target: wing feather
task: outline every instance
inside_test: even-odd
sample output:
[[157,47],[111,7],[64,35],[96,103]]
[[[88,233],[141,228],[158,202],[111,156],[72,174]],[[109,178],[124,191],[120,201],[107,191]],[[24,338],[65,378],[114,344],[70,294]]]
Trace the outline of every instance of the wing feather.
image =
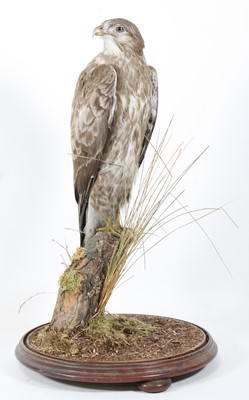
[[157,73],[155,69],[153,67],[149,66],[152,85],[152,95],[151,112],[144,138],[141,151],[138,165],[140,166],[142,164],[148,145],[152,135],[156,120],[158,107],[158,84]]
[[98,65],[91,64],[80,74],[76,87],[72,106],[71,129],[71,138],[73,157],[75,195],[79,210],[79,225],[81,233],[81,245],[85,239],[83,232],[86,221],[86,213],[89,196],[93,185],[96,179],[101,162],[102,152],[105,145],[110,124],[111,124],[115,108],[116,100],[116,91],[117,75],[115,70],[112,66],[104,64]]

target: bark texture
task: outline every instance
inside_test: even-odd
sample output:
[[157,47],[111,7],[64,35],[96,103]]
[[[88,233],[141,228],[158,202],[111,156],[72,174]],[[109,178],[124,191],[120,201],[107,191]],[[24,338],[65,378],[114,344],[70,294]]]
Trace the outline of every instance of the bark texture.
[[99,231],[89,242],[87,247],[80,249],[72,259],[72,263],[65,271],[60,280],[60,287],[50,327],[51,328],[58,331],[68,330],[72,330],[79,326],[87,326],[89,320],[97,312],[101,292],[106,275],[109,263],[114,249],[118,242],[118,238]]

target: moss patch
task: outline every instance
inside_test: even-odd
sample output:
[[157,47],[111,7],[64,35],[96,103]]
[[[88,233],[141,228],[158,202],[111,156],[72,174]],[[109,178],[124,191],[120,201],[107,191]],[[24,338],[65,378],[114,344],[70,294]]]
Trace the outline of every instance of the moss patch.
[[40,330],[32,344],[39,351],[48,354],[70,356],[74,356],[80,351],[77,345],[77,341],[74,341],[73,337],[69,334],[64,332],[57,332],[46,327]]
[[83,280],[83,277],[81,273],[72,267],[68,267],[64,273],[60,278],[59,281],[59,285],[62,291],[75,292],[76,292],[81,288]]
[[79,260],[84,258],[86,254],[86,251],[84,247],[78,247],[75,252],[71,257],[71,263],[73,263],[79,261]]
[[73,357],[82,352],[82,345],[87,344],[89,340],[94,342],[96,346],[101,346],[107,349],[107,351],[117,351],[121,348],[129,347],[129,341],[132,336],[141,334],[145,336],[154,331],[154,329],[151,325],[129,316],[120,316],[113,314],[106,314],[92,320],[87,328],[78,327],[78,329],[71,331],[56,331],[52,329],[47,325],[38,330],[36,334],[31,336],[30,343],[34,349],[42,353],[66,357]]
[[100,343],[101,345],[106,344],[112,347],[117,347],[129,344],[129,336],[135,333],[142,333],[146,335],[153,331],[153,327],[150,325],[139,320],[135,318],[115,315],[116,314],[107,314],[91,320],[89,325],[84,332],[84,336],[90,338],[94,337],[96,341]]

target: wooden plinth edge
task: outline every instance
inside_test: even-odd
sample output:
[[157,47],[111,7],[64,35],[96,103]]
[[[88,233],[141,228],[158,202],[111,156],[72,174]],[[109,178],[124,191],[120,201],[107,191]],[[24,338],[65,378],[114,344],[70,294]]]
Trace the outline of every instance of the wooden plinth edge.
[[216,356],[218,349],[216,344],[212,337],[207,331],[199,327],[206,335],[206,340],[201,347],[190,352],[181,354],[175,357],[165,358],[160,358],[153,360],[149,360],[121,362],[96,362],[92,361],[86,362],[71,361],[53,356],[41,354],[27,346],[27,339],[29,335],[34,329],[24,335],[17,346],[15,353],[18,360],[27,367],[48,377],[62,380],[86,383],[109,383],[114,384],[135,382],[140,390],[153,393],[160,392],[167,390],[171,384],[171,378],[187,375],[203,368]]

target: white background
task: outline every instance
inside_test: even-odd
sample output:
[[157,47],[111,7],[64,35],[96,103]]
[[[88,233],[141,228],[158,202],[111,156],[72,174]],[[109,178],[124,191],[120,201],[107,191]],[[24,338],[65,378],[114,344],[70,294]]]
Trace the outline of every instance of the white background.
[[[249,73],[249,6],[247,0],[173,0],[136,2],[132,0],[54,1],[2,0],[0,7],[1,78],[0,83],[1,142],[0,147],[1,311],[1,390],[8,399],[79,399],[165,398],[174,399],[247,399],[247,378],[249,371],[248,319],[249,291],[248,185]],[[193,225],[183,229],[168,238],[146,256],[146,269],[141,259],[130,273],[135,276],[114,294],[108,306],[109,311],[166,315],[194,322],[208,329],[219,345],[219,356],[197,375],[173,385],[168,392],[156,395],[130,391],[97,390],[53,381],[22,367],[15,358],[14,349],[20,338],[28,330],[50,320],[56,298],[58,276],[62,273],[61,255],[66,256],[64,250],[51,239],[67,245],[71,254],[78,244],[78,234],[65,228],[77,229],[77,210],[73,192],[69,126],[72,96],[78,75],[95,54],[102,50],[102,42],[91,37],[92,30],[104,20],[117,17],[129,18],[140,28],[146,44],[145,53],[148,63],[157,68],[160,85],[160,106],[156,132],[165,130],[172,115],[175,115],[171,131],[175,143],[192,141],[187,151],[189,161],[210,144],[210,148],[184,180],[184,200],[191,208],[218,207],[228,202],[225,209],[238,225],[238,230],[221,210],[202,221],[202,226],[211,237],[230,271],[230,275],[202,231]],[[18,310],[21,304],[30,297],[41,292],[24,305],[19,315]]]

